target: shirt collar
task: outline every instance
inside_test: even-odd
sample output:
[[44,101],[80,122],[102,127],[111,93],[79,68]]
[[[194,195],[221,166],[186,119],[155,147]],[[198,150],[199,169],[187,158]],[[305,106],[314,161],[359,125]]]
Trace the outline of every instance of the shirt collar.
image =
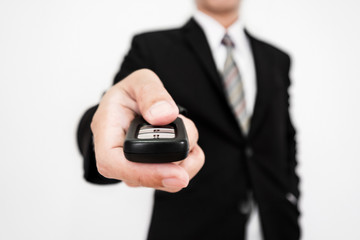
[[211,50],[217,49],[221,46],[221,42],[226,32],[230,37],[234,43],[235,49],[239,49],[246,44],[246,36],[244,30],[244,26],[243,22],[239,17],[227,30],[218,22],[214,19],[208,15],[198,10],[197,9],[194,15],[194,18],[199,25],[200,25],[204,32],[206,36],[210,46]]

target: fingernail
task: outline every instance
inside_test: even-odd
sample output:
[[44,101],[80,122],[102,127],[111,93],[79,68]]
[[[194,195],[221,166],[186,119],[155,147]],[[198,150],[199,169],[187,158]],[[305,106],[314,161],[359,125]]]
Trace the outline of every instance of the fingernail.
[[177,178],[169,178],[162,180],[162,183],[164,187],[173,188],[183,188],[187,186],[187,182],[184,181]]
[[173,110],[173,108],[171,104],[166,101],[160,101],[154,104],[153,104],[149,110],[149,112],[152,117],[156,117],[164,115],[166,113],[172,112]]

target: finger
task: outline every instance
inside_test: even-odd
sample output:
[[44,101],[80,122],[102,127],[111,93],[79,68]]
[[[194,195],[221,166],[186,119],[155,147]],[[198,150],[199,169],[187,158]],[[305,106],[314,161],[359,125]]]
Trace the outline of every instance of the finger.
[[143,69],[135,72],[128,77],[122,81],[122,85],[121,86],[130,97],[135,100],[138,106],[139,111],[146,121],[153,125],[163,125],[168,124],[175,120],[179,113],[178,108],[174,101],[170,95],[164,87],[161,81],[155,73],[150,70]]
[[[189,179],[192,179],[199,171],[203,166],[204,164],[205,157],[203,152],[201,148],[197,145],[196,145],[193,150],[185,160],[176,162],[173,164],[178,164],[186,170],[189,175]],[[172,187],[167,186],[169,187],[157,187],[156,189],[172,193],[178,192],[178,191],[182,190],[182,187]],[[141,185],[139,184],[129,183],[125,182],[128,185],[132,187],[137,187]]]
[[[98,142],[102,143],[106,147],[112,148],[117,147],[122,147],[125,135],[125,131],[129,126],[136,113],[139,114],[143,113],[146,120],[153,124],[166,124],[173,121],[176,117],[178,113],[178,109],[175,103],[165,89],[162,83],[155,73],[149,70],[142,69],[131,74],[123,80],[107,91],[103,97],[93,119],[92,127],[94,135],[94,139],[101,139]],[[156,116],[154,120],[150,119],[152,115]],[[154,113],[148,118],[150,112]],[[166,108],[170,106],[170,110]]]
[[91,125],[93,136],[95,148],[96,151],[100,151],[118,147],[122,147],[124,142],[125,136],[125,129],[129,129],[128,128],[131,121],[134,117],[135,113],[130,110],[126,108],[108,106],[106,107],[102,107],[100,106],[96,112],[93,118]]
[[127,186],[132,187],[139,187],[142,185],[128,181],[123,181]]
[[178,165],[182,167],[186,170],[186,171],[188,174],[190,179],[192,179],[200,170],[203,166],[205,161],[205,156],[203,150],[196,144],[192,151],[190,153],[188,157]]
[[185,169],[177,164],[169,163],[154,164],[152,163],[139,163],[128,161],[125,157],[122,148],[115,148],[108,151],[102,156],[96,153],[98,171],[104,176],[108,178],[119,179],[134,185],[138,185],[146,187],[157,188],[157,189],[165,187],[172,188],[183,188],[187,186],[189,181],[189,176]]
[[189,149],[190,151],[194,148],[198,141],[199,135],[198,136],[198,131],[193,121],[186,117],[182,115],[179,115],[179,117],[183,120],[186,130],[188,136],[189,144]]
[[[189,179],[192,179],[200,170],[203,166],[204,165],[205,157],[203,152],[201,148],[197,145],[193,148],[193,150],[185,160],[176,162],[176,164],[178,164],[186,170],[189,175]],[[158,188],[158,190],[166,191],[167,192],[174,193],[179,191],[183,188],[160,187],[162,188]]]

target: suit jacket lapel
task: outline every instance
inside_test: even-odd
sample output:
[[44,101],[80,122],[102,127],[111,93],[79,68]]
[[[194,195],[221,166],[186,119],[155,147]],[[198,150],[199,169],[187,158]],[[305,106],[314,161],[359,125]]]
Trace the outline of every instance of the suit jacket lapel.
[[189,46],[193,51],[201,64],[209,75],[209,77],[214,85],[219,90],[221,94],[224,94],[222,82],[212,55],[209,44],[203,31],[192,17],[183,28],[184,32],[185,39]]
[[[254,135],[261,125],[261,121],[266,111],[266,105],[269,101],[272,92],[271,88],[272,86],[270,81],[273,76],[272,72],[271,61],[268,54],[266,54],[266,48],[264,48],[262,43],[254,38],[246,31],[245,32],[249,39],[253,54],[256,73],[257,88],[257,92],[253,114],[249,133],[248,137],[250,138]],[[209,75],[209,78],[218,91],[221,98],[227,103],[226,93],[225,93],[220,74],[218,72],[208,43],[205,35],[203,31],[192,17],[183,28],[185,39],[199,60],[199,61]],[[233,111],[228,103],[229,111]],[[234,121],[236,121],[236,117],[234,115]]]
[[[206,38],[205,34],[202,29],[192,17],[188,22],[183,28],[185,39],[189,46],[195,54],[202,66],[204,67],[205,71],[208,75],[211,82],[217,91],[221,100],[231,113],[233,112],[229,103],[228,102],[222,80],[215,63],[213,57],[210,47]],[[240,127],[236,119],[235,114],[233,119],[234,126],[238,126],[238,130],[241,136],[244,137]]]
[[272,79],[274,76],[273,71],[272,62],[264,47],[263,43],[259,41],[253,37],[246,31],[245,31],[250,41],[251,48],[252,48],[255,67],[256,75],[257,87],[257,91],[254,110],[253,115],[251,119],[251,124],[249,134],[249,139],[254,135],[261,125],[262,119],[266,112],[267,108],[267,104],[270,102],[272,93],[274,92],[272,89],[273,85],[272,83]]

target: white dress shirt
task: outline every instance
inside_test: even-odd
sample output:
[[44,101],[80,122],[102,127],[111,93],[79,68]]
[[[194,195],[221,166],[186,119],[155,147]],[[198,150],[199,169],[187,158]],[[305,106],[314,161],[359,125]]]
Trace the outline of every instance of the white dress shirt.
[[245,33],[243,23],[240,18],[227,29],[226,29],[219,23],[216,20],[200,11],[196,11],[194,15],[195,21],[200,25],[204,32],[208,42],[217,68],[220,73],[223,73],[227,53],[226,48],[221,42],[226,32],[228,34],[234,43],[233,56],[241,75],[243,83],[246,103],[246,108],[249,116],[252,116],[255,103],[256,91],[256,80],[255,67],[250,43]]
[[[208,42],[217,68],[220,73],[223,71],[227,54],[225,46],[221,42],[226,32],[230,37],[234,44],[233,56],[241,75],[245,92],[246,108],[251,118],[254,108],[257,88],[255,66],[250,43],[245,33],[243,23],[240,18],[227,29],[224,28],[221,24],[211,17],[197,10],[194,15],[195,20],[203,30]],[[255,206],[252,210],[250,219],[248,223],[245,240],[262,240],[258,210]]]

